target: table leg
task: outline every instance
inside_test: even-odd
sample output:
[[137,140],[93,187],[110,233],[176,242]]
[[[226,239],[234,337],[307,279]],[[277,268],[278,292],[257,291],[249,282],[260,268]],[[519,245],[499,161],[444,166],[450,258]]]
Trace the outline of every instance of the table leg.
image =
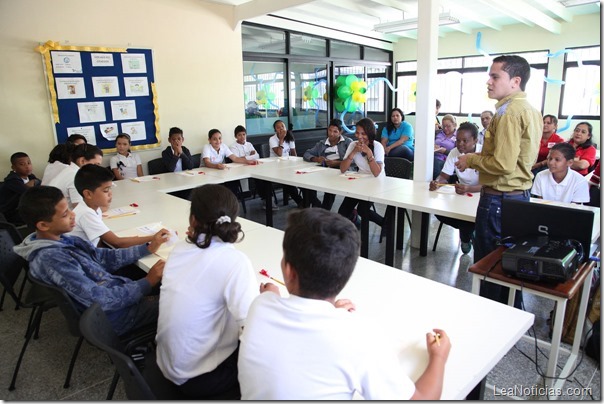
[[306,188],[302,188],[303,202],[303,207],[306,208],[310,207],[311,206],[310,190]]
[[430,217],[429,213],[422,212],[421,228],[420,239],[420,256],[424,257],[427,256],[427,249]]
[[[551,377],[555,377],[560,345],[562,331],[567,299],[561,299],[556,301],[553,334],[552,332],[551,346],[549,358],[547,365],[546,376]],[[550,386],[554,384],[554,380],[552,379],[545,381]]]
[[265,194],[266,219],[266,225],[270,227],[273,227],[272,197],[272,193],[273,187],[272,182],[268,181],[265,181],[266,184],[265,189],[266,193]]
[[394,239],[395,229],[394,229],[396,222],[395,218],[396,214],[396,208],[388,205],[384,219],[384,224],[387,230],[386,233],[386,249],[385,264],[390,266],[394,266],[394,247],[395,241]]
[[370,206],[369,202],[365,201],[360,201],[357,207],[358,213],[362,217],[361,224],[361,248],[360,255],[364,258],[368,258],[368,245],[369,223],[369,212]]
[[396,249],[399,250],[403,250],[404,224],[405,226],[405,209],[401,208],[397,208],[397,215],[396,238]]

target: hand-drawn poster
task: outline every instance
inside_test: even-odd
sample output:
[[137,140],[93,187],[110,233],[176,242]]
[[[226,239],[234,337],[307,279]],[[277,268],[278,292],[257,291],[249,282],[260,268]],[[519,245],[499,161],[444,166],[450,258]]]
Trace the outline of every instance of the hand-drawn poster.
[[98,98],[105,97],[118,97],[120,96],[118,80],[117,77],[91,77],[94,91],[94,96]]
[[71,78],[58,78],[54,81],[56,82],[57,94],[58,99],[79,99],[86,98],[86,93],[85,89],[84,80],[82,77],[75,77]]
[[137,115],[135,101],[131,100],[126,100],[124,101],[111,101],[111,108],[113,120],[126,120],[137,119]]

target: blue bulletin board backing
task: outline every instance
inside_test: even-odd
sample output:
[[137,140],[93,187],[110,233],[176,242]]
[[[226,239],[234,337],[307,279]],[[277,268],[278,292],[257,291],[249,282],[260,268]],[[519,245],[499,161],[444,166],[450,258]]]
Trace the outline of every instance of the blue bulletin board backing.
[[115,152],[115,136],[120,133],[128,133],[131,137],[133,150],[148,149],[160,146],[161,140],[159,125],[159,118],[151,49],[117,48],[80,46],[62,46],[52,41],[48,41],[35,49],[42,54],[48,85],[52,115],[57,143],[64,143],[69,135],[76,133],[86,136],[89,142],[95,144],[105,152]]

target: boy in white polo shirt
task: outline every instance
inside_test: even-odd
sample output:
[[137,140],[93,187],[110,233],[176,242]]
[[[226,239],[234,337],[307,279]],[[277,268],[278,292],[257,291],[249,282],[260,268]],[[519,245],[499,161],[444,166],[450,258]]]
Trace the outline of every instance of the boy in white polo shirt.
[[366,399],[440,399],[444,370],[451,343],[443,330],[433,330],[440,333],[440,342],[435,344],[436,338],[431,332],[426,335],[429,358],[428,366],[415,385],[400,365],[395,352],[386,352],[380,341],[379,329],[371,327],[354,312],[354,305],[348,300],[336,298],[349,280],[358,259],[360,244],[358,232],[349,219],[317,207],[295,211],[289,215],[283,243],[282,273],[290,296],[282,299],[275,284],[261,284],[261,293],[251,305],[241,339],[238,366],[242,400],[350,400],[356,392]]
[[570,169],[573,163],[575,156],[575,148],[569,143],[564,142],[555,144],[550,150],[547,159],[548,170],[541,171],[535,177],[531,191],[531,196],[539,198],[568,203],[590,203],[589,185],[585,177],[574,170]]
[[68,235],[79,237],[92,243],[94,247],[99,247],[101,241],[115,248],[123,248],[151,242],[159,234],[168,237],[170,232],[164,228],[155,235],[143,237],[119,237],[109,229],[102,219],[102,208],[109,208],[112,199],[113,175],[109,170],[97,165],[88,164],[80,168],[76,174],[74,180],[75,187],[83,199],[83,203],[79,203],[74,210],[76,225]]

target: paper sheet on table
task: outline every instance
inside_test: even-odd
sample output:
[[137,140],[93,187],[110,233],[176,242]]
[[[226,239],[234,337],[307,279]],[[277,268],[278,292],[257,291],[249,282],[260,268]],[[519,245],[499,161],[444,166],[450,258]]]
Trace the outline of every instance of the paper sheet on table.
[[204,171],[198,170],[185,170],[187,171],[182,171],[175,173],[177,174],[185,176],[191,176],[204,175],[205,173]]
[[237,163],[229,163],[224,165],[229,168],[236,168],[240,167],[247,166],[247,164]]
[[328,169],[328,167],[316,166],[312,166],[314,167],[301,168],[294,171],[297,174],[303,174],[310,173],[318,171],[322,171]]
[[138,182],[146,182],[160,179],[160,177],[148,175],[149,176],[136,177],[131,179],[131,181]]
[[259,162],[264,163],[271,163],[277,161],[277,159],[275,158],[263,158],[259,160]]
[[279,157],[278,160],[283,161],[300,161],[304,158],[296,156],[295,156],[289,156],[285,157]]
[[375,177],[371,174],[366,173],[350,172],[346,172],[340,175],[340,176],[354,179],[359,178],[366,178]]
[[455,188],[453,184],[448,184],[446,185],[441,186],[435,191],[439,193],[450,194],[455,194]]
[[[117,234],[121,237],[130,237],[134,236],[145,237],[150,236],[155,234],[163,228],[162,222],[154,222],[132,229],[122,231]],[[165,260],[173,248],[174,244],[179,240],[178,235],[175,231],[171,229],[167,229],[171,232],[169,240],[162,244],[159,249],[154,254]]]
[[102,214],[103,218],[115,218],[125,216],[134,215],[140,213],[140,210],[130,206],[123,206],[125,207],[120,207],[111,209],[107,211]]

